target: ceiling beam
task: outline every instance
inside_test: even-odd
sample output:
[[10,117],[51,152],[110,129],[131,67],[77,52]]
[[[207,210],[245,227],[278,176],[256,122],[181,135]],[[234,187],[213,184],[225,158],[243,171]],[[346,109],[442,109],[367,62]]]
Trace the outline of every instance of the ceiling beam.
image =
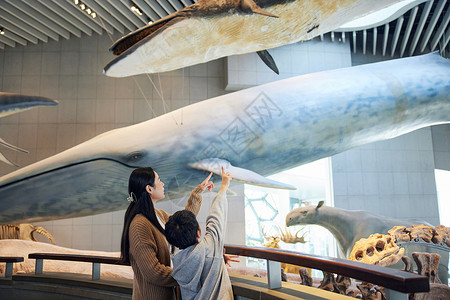
[[176,11],[178,11],[184,8],[184,6],[177,0],[168,0],[170,4],[174,7]]
[[49,9],[45,6],[35,0],[21,0],[26,4],[50,19],[63,28],[77,37],[81,37],[81,31],[77,28],[64,19],[59,15]]
[[12,32],[8,30],[3,32],[5,33],[1,36],[3,36],[12,40],[24,46],[27,45],[27,41],[24,39],[20,37]]
[[[12,15],[5,11],[0,9],[0,18],[2,18],[4,23],[5,21],[9,22],[13,25],[22,30],[26,33],[46,43],[47,43],[48,39],[46,35],[32,27],[31,26]],[[20,33],[15,32],[18,34]],[[34,41],[29,40],[32,42]],[[22,36],[25,37],[25,35]]]
[[354,31],[352,32],[353,40],[353,53],[356,53],[356,31]]
[[378,35],[377,31],[377,27],[374,27],[373,30],[373,55],[376,55],[377,39],[377,35]]
[[145,1],[152,9],[154,11],[162,18],[168,15],[168,13],[155,1],[149,0],[145,0]]
[[154,22],[155,21],[159,19],[160,19],[160,17],[145,1],[141,0],[134,0],[134,1],[139,7],[143,12],[145,14],[146,14],[149,19]]
[[331,37],[330,35],[331,41],[332,42],[334,42],[335,38],[334,33],[335,32],[331,31]]
[[168,0],[156,0],[161,6],[168,14],[171,14],[175,12],[175,9],[166,1]]
[[110,25],[106,24],[103,25],[97,18],[94,18],[84,11],[80,9],[80,7],[74,4],[74,2],[70,0],[52,0],[62,8],[68,12],[73,16],[90,28],[95,32],[101,36],[104,30],[108,32],[113,33],[114,29]]
[[194,4],[194,1],[190,0],[180,0],[185,6],[186,7],[191,5]]
[[143,23],[140,19],[137,18],[135,14],[131,12],[130,7],[125,6],[122,2],[115,0],[108,0],[109,3],[126,18],[134,25],[132,30],[142,27]]
[[394,31],[394,34],[392,42],[391,53],[391,57],[394,56],[395,51],[398,41],[401,30],[404,20],[404,18],[402,14],[397,20],[396,27]]
[[389,28],[390,30],[389,24],[385,24],[384,28],[383,45],[382,51],[382,55],[385,56],[387,47],[389,32]]
[[54,3],[54,2],[46,0],[37,0],[43,5],[44,5],[50,10],[54,12],[60,16],[64,16],[64,20],[68,22],[89,36],[93,35],[92,34],[92,29],[91,29],[83,23],[78,20],[74,17],[68,12],[61,7]]
[[[113,27],[118,31],[123,34],[124,34],[124,26],[119,22],[108,12],[102,7],[98,5],[95,1],[91,0],[83,0],[83,2],[89,6],[97,15],[98,16],[102,18],[102,20],[106,21]],[[111,30],[107,30],[110,34],[114,32]]]
[[441,49],[445,49],[445,48],[449,42],[450,38],[450,28],[448,28],[443,38],[444,39],[443,44],[441,47]]
[[428,26],[421,41],[420,47],[420,51],[423,52],[428,42],[441,13],[444,7],[447,0],[440,0],[436,6],[431,19],[428,24]]
[[10,0],[6,0],[7,2],[26,14],[44,25],[48,28],[55,32],[66,39],[70,39],[70,33],[59,25],[51,20],[47,17],[44,15],[40,13],[38,13],[31,7],[27,5],[23,2],[15,0],[16,1]]
[[420,36],[422,32],[427,19],[433,4],[434,0],[430,0],[430,1],[426,3],[420,17],[418,25],[417,25],[413,39],[411,43],[409,55],[412,56],[414,52],[418,42]]
[[135,26],[126,18],[113,7],[109,2],[104,0],[105,1],[98,2],[98,3],[101,7],[115,18],[121,23],[130,31],[131,31],[135,30]]
[[25,39],[34,44],[37,44],[38,40],[35,36],[32,35],[18,27],[4,19],[4,18],[0,16],[0,25],[6,29],[13,32],[18,35]]
[[[146,15],[143,14],[142,11],[141,12],[142,14],[140,15],[132,11],[131,8],[131,7],[135,5],[129,5],[133,3],[131,3],[127,0],[120,0],[122,3],[125,9],[122,11],[130,14],[130,17],[136,18],[140,20],[140,22],[138,21],[136,25],[137,25],[138,28],[142,27],[145,23],[145,26],[148,22]],[[133,4],[135,4],[134,2]]]
[[403,57],[404,52],[406,48],[407,43],[408,43],[411,31],[417,14],[418,9],[418,5],[411,10],[411,12],[404,34],[400,50],[400,57]]
[[367,37],[367,31],[365,28],[363,31],[363,54],[366,54]]
[[5,44],[1,43],[0,43],[0,49],[2,49],[3,51]]
[[436,47],[440,38],[444,32],[447,27],[449,23],[450,17],[450,8],[447,8],[446,14],[445,14],[439,27],[435,32],[434,36],[431,42],[431,45],[430,48],[433,52]]
[[0,42],[7,45],[11,47],[15,47],[15,45],[16,43],[8,38],[7,39],[4,35],[0,35]]
[[[59,36],[53,31],[48,28],[30,17],[11,5],[1,0],[0,3],[0,8],[1,8],[5,11],[14,16],[21,21],[28,24],[37,30],[56,41],[60,40],[59,39]],[[31,30],[30,33],[32,33]]]
[[345,44],[346,40],[346,33],[344,32],[341,33],[342,42]]

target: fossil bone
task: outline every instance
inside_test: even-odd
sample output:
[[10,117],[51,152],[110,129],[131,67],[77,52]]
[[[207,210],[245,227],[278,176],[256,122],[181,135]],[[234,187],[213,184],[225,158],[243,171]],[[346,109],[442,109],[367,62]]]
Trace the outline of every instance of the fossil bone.
[[[438,254],[432,253],[423,253],[414,252],[412,255],[416,264],[418,268],[418,274],[428,276],[430,280],[430,291],[426,293],[415,293],[412,299],[419,300],[439,300],[450,299],[450,287],[445,284],[441,284],[439,279],[436,275],[440,257]],[[412,268],[408,271],[414,273]]]
[[308,272],[306,268],[302,267],[301,269],[300,267],[299,274],[300,276],[302,281],[301,284],[304,285],[308,286],[312,286],[312,279]]
[[411,238],[408,231],[406,230],[406,226],[394,226],[393,228],[388,231],[388,234],[394,237],[394,241],[397,242],[408,242],[412,239]]
[[355,245],[349,257],[350,260],[371,264],[382,266],[388,266],[394,264],[401,259],[404,253],[405,249],[403,248],[399,248],[394,242],[392,236],[379,234],[377,233],[369,236],[369,238],[365,239],[364,238],[355,243]]
[[322,271],[323,275],[323,279],[318,287],[319,288],[324,290],[331,291],[336,293],[340,293],[340,291],[333,274],[328,272]]
[[418,268],[418,274],[423,275],[429,277],[431,283],[441,283],[441,282],[438,276],[436,276],[439,264],[440,259],[440,255],[435,253],[427,253],[413,252],[412,256]]
[[6,224],[4,225],[0,225],[0,239],[17,239],[33,241],[37,241],[34,236],[34,233],[37,233],[43,235],[49,239],[54,245],[55,243],[53,236],[46,230],[42,227],[35,226],[31,224],[22,224],[16,225]]
[[413,266],[413,264],[411,258],[407,257],[408,256],[404,256],[401,258],[405,265],[405,267],[404,271],[410,272],[412,273],[414,269]]
[[420,239],[424,240],[425,242],[430,243],[433,237],[433,227],[431,226],[426,226],[422,224],[418,225],[412,225],[412,228],[407,228],[410,232],[411,240],[413,240],[417,241]]

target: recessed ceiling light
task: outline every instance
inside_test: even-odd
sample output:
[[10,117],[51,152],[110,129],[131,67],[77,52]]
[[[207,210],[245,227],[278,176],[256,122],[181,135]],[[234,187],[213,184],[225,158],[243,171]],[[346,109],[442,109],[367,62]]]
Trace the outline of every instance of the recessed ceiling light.
[[137,15],[142,16],[142,12],[137,7],[133,5],[132,7],[131,5],[131,9],[130,7],[131,11],[132,11],[137,14]]
[[5,32],[3,28],[0,28],[0,34],[3,35],[5,34]]

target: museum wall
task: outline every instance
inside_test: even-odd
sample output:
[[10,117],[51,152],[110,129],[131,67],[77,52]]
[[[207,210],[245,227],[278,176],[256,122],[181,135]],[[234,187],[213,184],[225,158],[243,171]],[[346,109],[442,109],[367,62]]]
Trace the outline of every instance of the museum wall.
[[435,169],[431,128],[427,127],[393,139],[380,142],[373,143],[344,152],[332,157],[332,172],[334,196],[334,203],[336,207],[355,210],[365,210],[388,217],[399,218],[413,218],[423,220],[435,225],[439,225],[439,218],[434,169]]
[[[29,155],[1,149],[3,154],[20,165],[25,166],[64,150],[106,131],[141,122],[183,106],[239,89],[297,75],[324,70],[351,66],[353,58],[348,43],[315,40],[270,50],[280,70],[280,76],[276,75],[262,63],[255,53],[222,59],[180,70],[150,76],[154,84],[144,74],[130,78],[110,78],[101,74],[102,67],[113,57],[107,50],[112,41],[107,35],[101,36],[93,35],[24,47],[8,48],[0,52],[0,91],[44,96],[60,100],[59,106],[38,108],[0,119],[0,137],[13,144],[29,150]],[[438,217],[434,179],[434,167],[438,162],[436,151],[441,153],[439,161],[449,164],[449,127],[426,128],[392,140],[367,145],[332,157],[334,198],[335,206],[352,209],[363,209],[394,217],[419,217],[437,224]],[[35,225],[43,226],[53,234],[58,245],[73,248],[118,251],[124,211],[77,218],[35,223]],[[234,185],[229,200],[230,213],[227,226],[226,243],[245,244],[245,227],[243,185]],[[162,201],[156,205],[171,213],[185,206],[186,198],[173,201]],[[214,193],[205,193],[199,220],[203,227]],[[5,164],[0,164],[0,176],[16,169]],[[162,89],[163,101],[153,84]],[[439,137],[443,131],[447,134],[441,141]]]

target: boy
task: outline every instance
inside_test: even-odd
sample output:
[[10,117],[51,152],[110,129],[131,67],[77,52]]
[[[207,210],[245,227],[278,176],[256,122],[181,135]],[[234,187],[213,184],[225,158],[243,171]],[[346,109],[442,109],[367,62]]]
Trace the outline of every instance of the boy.
[[229,172],[225,173],[222,166],[222,185],[212,204],[207,219],[205,237],[200,242],[201,232],[200,227],[193,213],[186,210],[179,211],[170,217],[165,226],[167,242],[183,250],[173,256],[173,270],[172,277],[177,281],[180,286],[182,299],[233,299],[233,295],[232,288],[228,273],[225,266],[223,254],[225,228],[227,217],[228,204],[226,196],[226,192],[232,178]]

